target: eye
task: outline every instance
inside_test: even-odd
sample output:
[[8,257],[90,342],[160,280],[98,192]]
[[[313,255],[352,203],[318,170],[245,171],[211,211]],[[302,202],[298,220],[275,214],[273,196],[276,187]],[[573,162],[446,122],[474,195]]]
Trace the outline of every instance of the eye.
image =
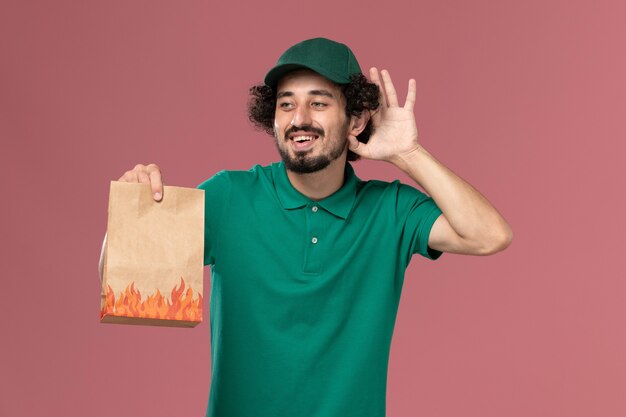
[[322,102],[314,102],[313,101],[312,106],[318,108],[323,108],[327,106],[327,104]]
[[281,109],[288,109],[292,108],[292,103],[288,102],[283,102],[278,104]]

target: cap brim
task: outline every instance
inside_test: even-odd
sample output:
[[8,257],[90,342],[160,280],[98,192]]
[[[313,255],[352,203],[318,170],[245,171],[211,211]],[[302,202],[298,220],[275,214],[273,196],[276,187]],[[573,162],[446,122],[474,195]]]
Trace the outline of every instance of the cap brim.
[[349,83],[349,79],[332,74],[329,73],[323,69],[305,65],[293,63],[287,63],[285,64],[277,65],[267,73],[264,80],[265,84],[273,88],[276,88],[278,82],[283,76],[292,71],[299,69],[309,69],[338,84],[345,84]]

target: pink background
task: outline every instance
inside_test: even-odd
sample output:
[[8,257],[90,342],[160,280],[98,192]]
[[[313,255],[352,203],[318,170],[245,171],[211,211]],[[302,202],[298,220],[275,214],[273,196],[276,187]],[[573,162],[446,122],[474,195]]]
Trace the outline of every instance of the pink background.
[[[159,163],[167,184],[193,187],[220,169],[244,169],[278,160],[271,138],[253,131],[244,115],[248,87],[259,82],[284,49],[299,40],[322,35],[350,44],[365,70],[373,65],[389,69],[403,97],[409,76],[417,79],[416,117],[423,147],[485,195],[513,226],[515,241],[506,251],[487,258],[445,254],[436,263],[415,256],[407,274],[391,351],[388,387],[388,416],[573,416],[626,416],[626,296],[624,244],[624,174],[626,89],[626,7],[624,1],[434,1],[361,3],[356,1],[278,2],[123,1],[1,1],[0,6],[0,61],[1,267],[0,416],[199,416],[205,413],[210,381],[210,331],[206,290],[204,323],[192,330],[100,324],[97,265],[106,224],[109,183],[138,163]],[[408,179],[390,165],[363,160],[355,165],[360,178]]]

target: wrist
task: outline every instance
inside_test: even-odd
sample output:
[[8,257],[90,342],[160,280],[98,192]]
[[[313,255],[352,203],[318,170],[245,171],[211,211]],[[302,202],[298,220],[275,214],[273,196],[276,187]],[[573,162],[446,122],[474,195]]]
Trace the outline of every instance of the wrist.
[[391,158],[389,161],[394,165],[406,173],[408,173],[410,167],[415,165],[420,158],[423,157],[426,151],[421,145],[417,144],[416,146],[405,152],[400,153]]

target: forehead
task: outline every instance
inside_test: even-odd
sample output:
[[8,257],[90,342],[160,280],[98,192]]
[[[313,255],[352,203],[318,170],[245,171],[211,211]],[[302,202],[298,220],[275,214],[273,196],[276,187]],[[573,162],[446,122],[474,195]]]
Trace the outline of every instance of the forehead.
[[306,93],[309,91],[320,90],[326,90],[332,93],[338,100],[342,93],[340,86],[336,84],[324,77],[313,71],[305,69],[299,69],[291,72],[282,77],[278,82],[277,87],[277,94],[283,92],[289,91],[294,93],[299,91]]

